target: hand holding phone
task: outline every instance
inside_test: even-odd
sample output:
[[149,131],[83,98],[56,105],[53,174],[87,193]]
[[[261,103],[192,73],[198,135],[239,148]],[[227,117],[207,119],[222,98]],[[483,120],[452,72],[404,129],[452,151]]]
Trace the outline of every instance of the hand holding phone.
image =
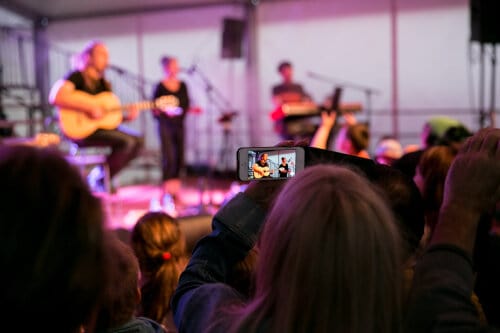
[[[265,179],[273,179],[278,181],[266,182],[255,181],[250,183],[244,193],[251,198],[260,206],[267,211],[270,207],[271,204],[280,191],[285,182],[288,177],[282,177],[268,178]],[[283,150],[295,149],[297,145],[306,147],[308,143],[304,142],[295,143],[292,141],[284,141],[277,144],[278,151]],[[238,152],[238,161],[243,161],[248,159],[244,156],[248,156],[248,151],[261,151],[263,152],[271,150],[274,155],[274,147],[272,148],[243,148],[246,151]],[[287,168],[281,165],[278,169],[279,174],[283,174],[283,170]],[[293,175],[296,173],[291,173],[292,167],[287,170],[287,176],[289,174]],[[299,165],[303,164],[304,158],[299,157]],[[246,163],[242,163],[243,167],[248,165],[248,160]],[[292,163],[291,158],[289,158],[288,163]],[[240,169],[239,164],[237,169]]]

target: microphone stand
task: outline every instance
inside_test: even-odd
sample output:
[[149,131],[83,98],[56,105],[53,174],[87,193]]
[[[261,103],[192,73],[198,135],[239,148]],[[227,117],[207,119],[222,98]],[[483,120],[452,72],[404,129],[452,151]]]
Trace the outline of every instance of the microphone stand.
[[109,64],[108,69],[114,71],[118,76],[122,76],[126,78],[127,80],[135,82],[134,83],[134,87],[138,90],[140,94],[142,99],[148,99],[148,96],[146,96],[145,89],[144,91],[146,84],[154,85],[152,84],[154,83],[146,79],[140,75],[134,74],[125,69],[122,68],[114,65],[110,65]]
[[[220,101],[224,104],[217,103],[218,109],[232,109],[232,108],[229,102],[217,88],[213,85],[208,77],[202,72],[198,66],[192,66],[188,73],[192,74],[196,73],[205,85],[205,90],[209,99],[209,101],[215,104],[216,101]],[[216,96],[217,100],[214,99]]]
[[[216,108],[220,110],[226,108],[230,108],[230,104],[226,98],[222,94],[212,83],[210,79],[196,66],[194,65],[189,68],[188,74],[196,74],[200,78],[204,85],[205,92],[207,96],[208,102],[207,112],[210,116],[214,115],[212,110]],[[216,161],[214,160],[213,139],[212,117],[210,117],[207,128],[208,136],[209,157],[208,160],[209,165],[208,168],[208,180],[205,178],[204,185],[200,184],[200,213],[207,213],[211,214],[214,212],[208,211],[203,202],[203,194],[205,191],[205,187],[211,188],[209,182],[213,175]],[[213,206],[211,193],[209,195],[209,200],[208,205],[209,207]]]
[[[118,66],[110,64],[107,69],[115,73],[120,79],[120,81],[124,82],[127,86],[131,86],[137,90],[141,100],[148,100],[151,98],[147,94],[145,90],[146,85],[153,86],[154,84],[153,82],[145,78],[141,75],[132,73],[128,70]],[[146,157],[146,161],[144,167],[146,171],[146,179],[149,181],[151,177],[150,171],[152,166],[154,166],[154,162],[152,163],[149,161],[152,155],[146,148],[141,151],[140,156]],[[147,132],[147,120],[145,111],[139,114],[140,128],[141,134],[143,135],[144,147],[147,147],[146,136],[143,134]],[[120,89],[117,89],[119,94]]]
[[325,82],[333,84],[341,87],[350,88],[354,90],[360,91],[364,92],[365,96],[366,104],[366,111],[369,125],[371,123],[372,105],[372,96],[381,94],[380,91],[370,87],[357,84],[353,83],[347,81],[325,76],[324,75],[312,72],[308,72],[308,76],[314,79]]

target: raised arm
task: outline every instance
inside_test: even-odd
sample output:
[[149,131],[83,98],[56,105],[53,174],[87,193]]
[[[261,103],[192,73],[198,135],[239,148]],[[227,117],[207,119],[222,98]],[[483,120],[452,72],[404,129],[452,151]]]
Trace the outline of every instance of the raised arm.
[[327,113],[322,111],[321,116],[322,119],[321,124],[316,131],[311,141],[310,146],[323,149],[327,149],[328,139],[332,130],[333,126],[335,125],[336,119],[336,112]]
[[434,234],[430,244],[452,244],[464,250],[468,255],[472,255],[478,222],[481,214],[493,207],[500,198],[500,129],[493,129],[489,128],[480,131],[465,143],[463,148],[454,161],[448,173],[445,185],[445,192],[439,218],[439,225]]
[[500,129],[484,129],[468,140],[454,161],[447,175],[443,202],[439,216],[439,220],[429,247],[417,266],[408,309],[406,332],[487,332],[490,328],[480,327],[477,312],[470,300],[473,288],[473,277],[472,256],[478,223],[481,215],[495,204],[500,198]]
[[260,182],[256,181],[250,184],[245,193],[240,193],[217,212],[212,221],[213,232],[198,242],[186,270],[181,275],[178,286],[173,298],[172,303],[176,324],[181,332],[200,332],[207,327],[210,313],[222,303],[233,303],[241,301],[241,297],[231,288],[224,284],[236,263],[244,258],[255,244],[269,206],[284,181],[270,181]]

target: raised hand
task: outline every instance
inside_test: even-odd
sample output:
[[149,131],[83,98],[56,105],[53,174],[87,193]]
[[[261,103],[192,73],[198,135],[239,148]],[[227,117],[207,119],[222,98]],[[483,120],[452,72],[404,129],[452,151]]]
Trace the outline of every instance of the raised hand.
[[343,116],[346,124],[350,126],[355,125],[357,122],[357,120],[355,116],[352,112],[347,112],[343,113]]
[[489,128],[481,130],[474,136],[467,140],[451,166],[445,183],[444,204],[455,204],[479,214],[492,207],[496,202],[500,200],[500,129]]
[[336,120],[337,114],[336,112],[322,112],[321,115],[321,126],[323,126],[331,130],[335,124]]
[[473,250],[477,226],[481,214],[494,206],[500,199],[500,129],[489,128],[481,130],[475,135],[467,140],[449,169],[445,184],[443,201],[440,212],[438,223],[430,244],[441,243],[446,243],[458,246],[471,254]]

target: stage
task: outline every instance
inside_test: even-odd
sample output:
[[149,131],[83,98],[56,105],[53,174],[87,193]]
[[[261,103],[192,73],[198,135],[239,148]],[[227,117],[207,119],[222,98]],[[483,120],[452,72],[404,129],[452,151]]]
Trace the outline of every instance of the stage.
[[[190,176],[183,179],[176,205],[177,217],[182,230],[186,237],[188,250],[192,248],[197,240],[211,231],[211,218],[224,201],[240,191],[244,186],[234,179],[226,177],[222,178],[210,179],[203,177]],[[95,196],[101,199],[106,217],[106,227],[117,232],[120,238],[128,242],[128,235],[138,219],[152,208],[156,210],[161,209],[161,186],[147,183],[122,186],[117,188],[115,193],[94,192]]]

